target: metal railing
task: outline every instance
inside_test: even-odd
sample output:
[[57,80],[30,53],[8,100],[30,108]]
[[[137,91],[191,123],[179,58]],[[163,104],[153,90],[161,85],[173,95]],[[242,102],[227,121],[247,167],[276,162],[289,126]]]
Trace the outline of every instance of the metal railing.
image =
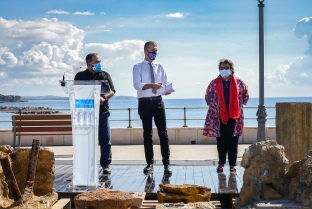
[[[166,117],[167,123],[174,121],[180,121],[183,123],[182,127],[193,127],[192,122],[196,121],[200,121],[203,126],[208,108],[209,107],[179,107],[177,108],[165,108],[166,112]],[[110,110],[111,114],[110,121],[112,123],[116,122],[120,122],[127,123],[126,128],[132,128],[134,123],[136,124],[141,123],[141,121],[138,115],[138,108],[120,108],[116,109],[112,108]],[[245,121],[252,120],[257,120],[256,113],[257,107],[244,107]],[[70,109],[55,109],[43,110],[41,109],[37,111],[32,108],[31,112],[36,114],[38,111],[40,115],[41,114],[46,111],[48,115],[52,111],[56,111],[51,114],[59,114],[57,112],[64,114],[70,114]],[[0,119],[0,130],[1,128],[1,124],[7,124],[7,127],[11,126],[12,121],[10,116],[6,120],[2,120],[2,116]],[[4,110],[0,110],[0,113],[7,113],[11,115],[14,114],[25,114],[20,111],[12,113]],[[250,111],[249,112],[249,116],[251,111],[252,113],[254,109],[254,117],[246,117],[246,112]],[[275,117],[267,117],[267,120],[270,121],[274,120],[275,125]],[[276,107],[266,107],[266,109],[271,110],[271,113]],[[116,127],[126,127],[123,125],[117,125]],[[176,114],[171,114],[175,111],[179,112]],[[119,115],[116,117],[116,113]],[[139,127],[142,125],[136,125]],[[170,127],[170,125],[167,126]]]

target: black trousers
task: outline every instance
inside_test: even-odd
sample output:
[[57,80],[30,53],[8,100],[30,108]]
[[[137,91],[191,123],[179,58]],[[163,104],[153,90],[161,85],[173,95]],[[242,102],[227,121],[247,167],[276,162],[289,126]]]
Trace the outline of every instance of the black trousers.
[[153,136],[152,122],[153,118],[158,131],[158,135],[160,140],[160,144],[162,157],[162,161],[164,165],[169,165],[170,163],[169,159],[170,155],[169,142],[167,131],[166,123],[166,119],[164,103],[161,97],[156,98],[158,99],[151,100],[145,99],[147,100],[139,100],[138,108],[138,112],[142,121],[143,129],[144,146],[146,162],[148,164],[153,164],[154,160],[153,143],[152,134]]
[[221,137],[217,137],[217,147],[219,158],[219,164],[225,164],[226,162],[226,156],[228,153],[228,157],[229,165],[232,166],[236,166],[237,158],[238,146],[238,142],[239,136],[235,136],[233,137],[232,135],[234,131],[235,120],[233,119],[229,119],[227,125],[224,125],[220,120],[220,125]]

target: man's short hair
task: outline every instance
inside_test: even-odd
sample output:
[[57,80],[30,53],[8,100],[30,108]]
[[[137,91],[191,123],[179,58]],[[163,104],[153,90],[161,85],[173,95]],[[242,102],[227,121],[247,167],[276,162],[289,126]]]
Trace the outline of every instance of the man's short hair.
[[85,60],[87,65],[89,65],[87,64],[91,62],[94,55],[98,55],[98,53],[90,53],[86,56]]
[[151,46],[151,44],[157,46],[157,44],[153,41],[149,41],[145,43],[144,46],[144,50],[145,52],[148,48],[150,44]]
[[232,60],[223,58],[224,59],[220,59],[219,61],[219,65],[218,66],[220,70],[221,63],[222,64],[229,64],[231,69],[233,73],[235,72],[234,69],[234,64]]

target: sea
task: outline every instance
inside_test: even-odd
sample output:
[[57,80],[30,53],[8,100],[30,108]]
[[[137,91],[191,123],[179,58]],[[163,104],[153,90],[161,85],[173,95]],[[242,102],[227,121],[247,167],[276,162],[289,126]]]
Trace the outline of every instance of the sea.
[[[206,102],[202,97],[197,99],[164,99],[166,109],[167,127],[203,127],[208,108]],[[117,127],[127,128],[132,127],[143,127],[139,117],[137,108],[138,104],[137,99],[133,97],[124,97],[116,98],[112,97],[109,104],[110,108],[110,127]],[[53,109],[58,110],[65,114],[70,114],[70,106],[68,98],[63,100],[28,100],[28,102],[18,102],[0,103],[0,106],[14,106],[25,107],[29,106],[42,107],[49,107]],[[285,102],[312,102],[312,97],[269,97],[264,99],[264,104],[267,114],[266,126],[275,126],[275,107],[276,103]],[[250,98],[247,104],[244,108],[245,122],[245,126],[257,127],[257,118],[256,114],[258,109],[259,102],[259,98]],[[0,130],[10,130],[12,126],[11,119],[12,113],[0,112]]]

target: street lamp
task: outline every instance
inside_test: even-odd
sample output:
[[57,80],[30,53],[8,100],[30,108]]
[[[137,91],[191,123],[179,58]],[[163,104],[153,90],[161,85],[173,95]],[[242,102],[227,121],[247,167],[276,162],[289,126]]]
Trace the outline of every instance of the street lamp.
[[259,104],[257,114],[258,127],[257,138],[257,142],[266,140],[266,131],[265,126],[267,113],[264,104],[264,37],[263,16],[264,0],[258,0],[259,4],[258,3],[259,11]]

